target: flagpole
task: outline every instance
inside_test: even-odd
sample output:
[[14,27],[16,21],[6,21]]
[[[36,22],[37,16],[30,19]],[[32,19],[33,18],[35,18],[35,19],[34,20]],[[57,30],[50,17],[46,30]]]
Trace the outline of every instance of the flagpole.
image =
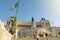
[[16,16],[15,16],[17,20],[18,12],[18,8],[17,6],[16,12]]
[[20,0],[18,0],[18,6],[16,10],[16,17],[15,15],[16,19],[18,15],[18,9]]

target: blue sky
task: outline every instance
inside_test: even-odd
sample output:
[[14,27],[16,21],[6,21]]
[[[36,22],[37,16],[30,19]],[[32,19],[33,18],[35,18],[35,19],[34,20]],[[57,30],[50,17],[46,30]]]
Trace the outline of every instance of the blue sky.
[[[52,23],[53,22],[55,26],[60,26],[60,0],[20,0],[20,6],[18,12],[18,18],[16,19],[26,21],[31,21],[31,18],[34,17],[35,21],[40,21],[42,17],[47,19],[51,21],[51,25]],[[5,21],[7,17],[14,16],[16,14],[16,10],[15,9],[11,11],[8,10],[19,0],[0,0],[0,19],[3,21]]]

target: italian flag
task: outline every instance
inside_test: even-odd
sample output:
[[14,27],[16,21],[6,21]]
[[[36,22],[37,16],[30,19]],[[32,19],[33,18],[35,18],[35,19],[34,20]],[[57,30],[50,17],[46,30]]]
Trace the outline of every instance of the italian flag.
[[14,4],[13,7],[9,10],[12,10],[19,7],[19,2],[20,1],[16,2],[15,6]]

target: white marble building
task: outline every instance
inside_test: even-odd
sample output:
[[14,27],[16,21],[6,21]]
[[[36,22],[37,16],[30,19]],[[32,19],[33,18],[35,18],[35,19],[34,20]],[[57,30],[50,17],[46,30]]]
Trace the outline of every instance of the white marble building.
[[[34,35],[34,33],[37,29],[41,30],[39,32],[39,36],[45,36],[45,35],[47,32],[49,36],[57,36],[55,35],[59,36],[60,34],[60,30],[59,32],[60,28],[59,26],[59,29],[57,28],[54,27],[54,28],[50,26],[50,21],[49,21],[44,18],[43,17],[40,21],[36,22],[35,21],[33,17],[32,18],[31,22],[21,21],[17,20],[16,23],[16,27],[18,31],[17,33],[16,31],[16,35],[18,35],[20,37],[25,37],[30,36],[30,37]],[[10,20],[13,20],[14,22],[15,17],[10,17],[12,18],[7,18],[7,23],[6,21],[7,25],[9,25],[8,29],[9,27],[10,29],[13,25],[12,26],[12,21]],[[56,30],[57,29],[57,31],[53,31],[53,29]],[[42,32],[42,30],[43,30],[43,31]]]

